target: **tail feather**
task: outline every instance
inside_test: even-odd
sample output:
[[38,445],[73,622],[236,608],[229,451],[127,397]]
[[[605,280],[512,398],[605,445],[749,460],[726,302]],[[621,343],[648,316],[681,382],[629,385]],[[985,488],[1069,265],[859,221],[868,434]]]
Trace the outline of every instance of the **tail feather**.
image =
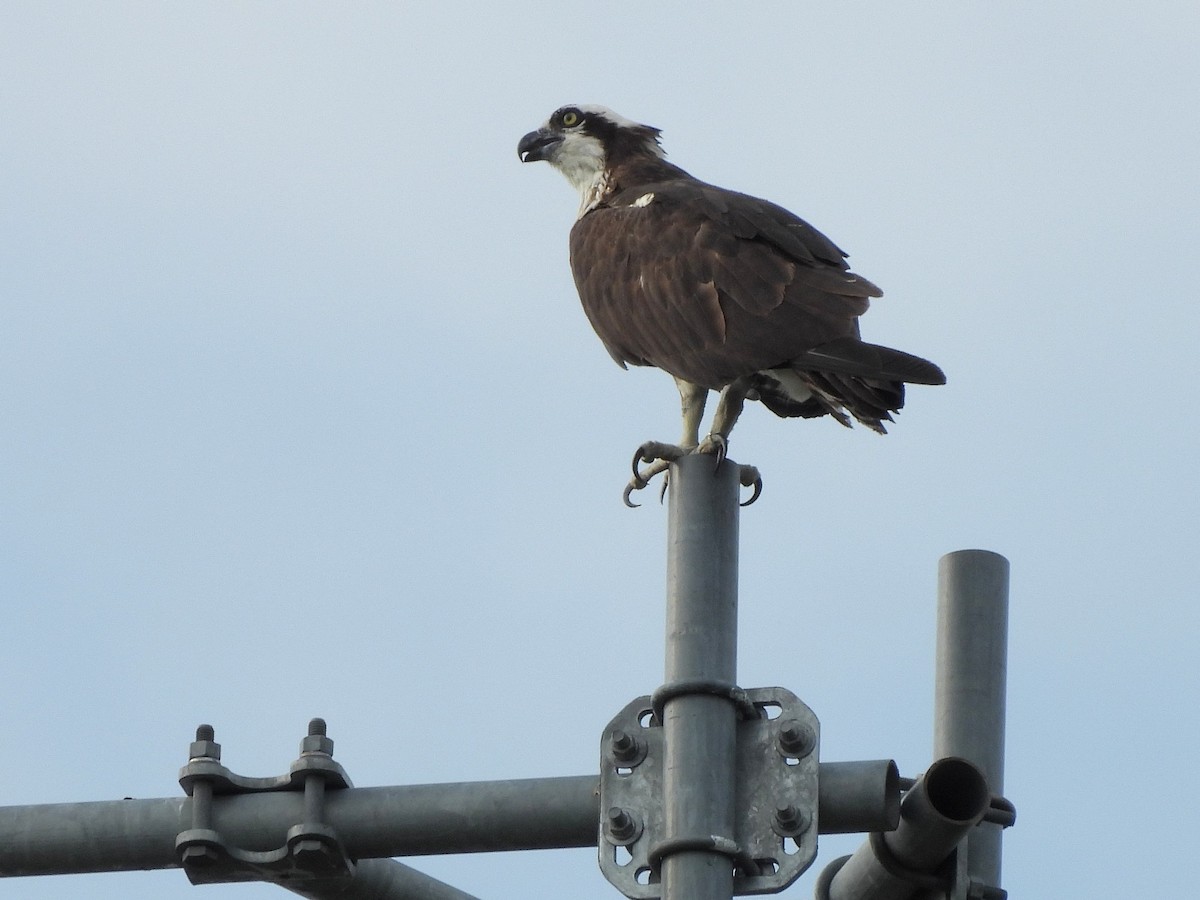
[[880,434],[887,432],[883,422],[893,421],[892,414],[904,407],[906,383],[937,385],[946,383],[941,369],[930,361],[905,352],[844,337],[816,347],[790,362],[788,366],[756,374],[752,383],[756,397],[774,413],[783,417],[814,417],[830,415],[848,428],[851,417]]
[[892,380],[918,384],[938,385],[946,383],[945,375],[937,365],[920,357],[894,349],[849,338],[839,338],[811,349],[790,362],[793,368],[851,375],[880,380]]
[[[904,382],[898,381],[882,381],[835,373],[810,372],[800,373],[814,391],[814,395],[820,397],[831,409],[836,408],[849,413],[856,420],[880,434],[887,433],[883,423],[893,421],[892,413],[903,408],[905,400]],[[844,416],[839,419],[843,425],[849,425]]]

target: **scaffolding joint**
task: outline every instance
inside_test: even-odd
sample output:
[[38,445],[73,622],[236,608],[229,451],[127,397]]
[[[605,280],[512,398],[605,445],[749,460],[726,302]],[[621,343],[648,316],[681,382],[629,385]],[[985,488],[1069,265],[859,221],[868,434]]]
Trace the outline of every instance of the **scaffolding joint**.
[[[326,790],[352,788],[352,783],[340,765],[332,760],[333,741],[327,737],[325,721],[313,718],[300,747],[300,754],[284,775],[261,778],[247,777],[234,773],[220,763],[220,745],[215,742],[212,726],[201,725],[190,748],[188,763],[180,771],[179,784],[191,798],[192,827],[177,834],[175,845],[176,858],[193,884],[265,881],[280,884],[293,884],[319,879],[351,878],[355,864],[347,854],[335,830],[324,821]],[[231,845],[214,825],[214,797],[282,791],[303,792],[303,820],[287,829],[281,846],[260,852]]]
[[[818,828],[819,723],[811,710],[789,691],[777,687],[744,689],[715,680],[675,681],[629,703],[605,729],[602,741],[601,809],[607,811],[599,829],[600,866],[607,879],[628,897],[643,900],[662,897],[661,869],[665,859],[675,854],[696,851],[719,854],[733,860],[735,894],[776,893],[795,881],[815,859]],[[664,746],[663,709],[669,699],[690,694],[701,694],[728,699],[738,710],[736,740],[736,805],[734,834],[671,833],[664,809]]]

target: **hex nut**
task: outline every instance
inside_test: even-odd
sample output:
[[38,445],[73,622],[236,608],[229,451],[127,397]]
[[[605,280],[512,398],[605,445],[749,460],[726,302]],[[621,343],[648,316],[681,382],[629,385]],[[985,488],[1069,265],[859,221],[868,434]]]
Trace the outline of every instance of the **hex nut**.
[[815,743],[815,736],[810,726],[795,719],[790,719],[781,723],[778,735],[778,742],[781,750],[790,757],[799,758],[805,756],[813,750]]
[[189,749],[189,759],[210,759],[219,760],[221,753],[221,745],[213,740],[198,740],[191,742]]
[[332,756],[334,744],[333,740],[323,735],[308,735],[302,739],[300,746],[300,753],[303,754],[319,753],[330,756]]
[[212,846],[205,844],[194,844],[184,848],[180,854],[181,863],[185,866],[207,867],[215,864],[220,860],[221,854]]

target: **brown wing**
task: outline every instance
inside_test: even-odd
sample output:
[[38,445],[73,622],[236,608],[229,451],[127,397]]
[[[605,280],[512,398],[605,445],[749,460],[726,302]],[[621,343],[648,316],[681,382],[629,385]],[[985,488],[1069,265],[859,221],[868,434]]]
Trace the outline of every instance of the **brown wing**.
[[868,308],[868,298],[882,294],[872,283],[848,271],[842,251],[812,227],[775,204],[688,179],[647,185],[616,195],[608,205],[589,212],[576,223],[571,234],[571,264],[585,313],[612,356],[621,364],[652,365],[695,384],[717,389],[739,376],[787,365],[814,348],[844,339],[855,344],[859,334],[857,320]]

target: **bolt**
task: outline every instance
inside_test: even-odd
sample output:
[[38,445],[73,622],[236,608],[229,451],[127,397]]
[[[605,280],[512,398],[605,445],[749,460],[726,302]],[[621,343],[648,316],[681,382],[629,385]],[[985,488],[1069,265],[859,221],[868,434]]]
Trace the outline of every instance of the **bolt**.
[[638,825],[633,816],[627,811],[619,807],[611,807],[607,813],[607,827],[610,837],[617,843],[630,842],[638,832]]
[[189,759],[205,759],[220,760],[221,746],[214,741],[215,733],[213,727],[208,724],[202,724],[196,728],[196,739],[190,744],[189,753]]
[[326,721],[322,718],[312,718],[308,725],[308,734],[302,741],[300,747],[301,755],[317,753],[332,756],[334,742],[326,736],[327,732]]
[[808,829],[807,815],[803,811],[793,804],[785,804],[781,803],[776,806],[774,814],[774,825],[776,831],[785,836],[795,836]]
[[638,757],[640,750],[639,743],[636,738],[621,730],[615,730],[611,737],[611,748],[613,756],[618,762],[631,762]]
[[778,742],[780,747],[788,757],[800,758],[808,754],[813,749],[815,738],[812,730],[809,726],[791,718],[782,724],[778,736]]

